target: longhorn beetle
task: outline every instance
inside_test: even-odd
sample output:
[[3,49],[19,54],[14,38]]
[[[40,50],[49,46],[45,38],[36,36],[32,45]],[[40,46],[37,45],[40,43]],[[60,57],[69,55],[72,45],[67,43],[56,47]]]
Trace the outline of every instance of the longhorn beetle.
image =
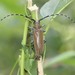
[[29,17],[22,14],[11,14],[6,16],[2,19],[1,20],[1,21],[10,16],[16,15],[17,16],[22,16],[27,18],[33,21],[34,25],[33,30],[33,37],[34,41],[35,55],[35,59],[39,60],[40,57],[43,52],[44,45],[43,34],[42,26],[40,25],[40,21],[46,18],[52,16],[56,16],[54,15],[59,16],[64,16],[71,20],[74,24],[75,22],[72,20],[74,19],[72,19],[66,15],[62,14],[56,14],[48,15],[42,18],[37,21]]

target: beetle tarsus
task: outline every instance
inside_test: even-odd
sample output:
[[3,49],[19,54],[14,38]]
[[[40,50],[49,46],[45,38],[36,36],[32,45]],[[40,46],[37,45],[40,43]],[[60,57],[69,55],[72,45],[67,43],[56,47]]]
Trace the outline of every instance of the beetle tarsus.
[[35,60],[40,60],[40,57],[42,56],[38,55],[35,55]]
[[46,43],[46,40],[44,40],[44,43]]

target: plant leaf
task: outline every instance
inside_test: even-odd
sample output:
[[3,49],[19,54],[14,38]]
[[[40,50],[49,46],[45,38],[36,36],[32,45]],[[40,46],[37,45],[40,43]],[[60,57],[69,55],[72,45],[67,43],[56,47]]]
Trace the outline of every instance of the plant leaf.
[[28,50],[26,50],[25,53],[25,66],[24,64],[25,70],[30,74],[28,75],[32,75],[30,72],[31,66],[32,68],[32,64],[34,60],[35,59],[30,59],[30,56]]
[[70,51],[63,53],[51,59],[46,60],[45,65],[44,63],[44,68],[46,68],[58,62],[66,60],[75,56],[75,51]]
[[[41,9],[40,10],[40,14],[44,17],[48,15],[57,14],[58,14],[70,4],[73,0],[51,0],[49,1],[43,5]],[[48,25],[47,24],[45,35],[48,30],[50,26]],[[52,20],[54,20],[52,19],[56,17],[56,15],[52,17],[49,18]]]
[[46,2],[42,7],[40,10],[40,14],[44,17],[45,16],[54,14],[58,13],[58,14],[71,3],[73,0],[51,0],[47,2]]

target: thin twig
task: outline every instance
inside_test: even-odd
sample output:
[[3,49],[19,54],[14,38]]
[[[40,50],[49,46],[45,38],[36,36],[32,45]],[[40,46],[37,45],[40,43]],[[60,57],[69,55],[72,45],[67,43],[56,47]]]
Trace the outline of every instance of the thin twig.
[[44,75],[43,66],[43,64],[42,55],[38,61],[37,59],[37,63],[38,73],[36,74],[40,75]]

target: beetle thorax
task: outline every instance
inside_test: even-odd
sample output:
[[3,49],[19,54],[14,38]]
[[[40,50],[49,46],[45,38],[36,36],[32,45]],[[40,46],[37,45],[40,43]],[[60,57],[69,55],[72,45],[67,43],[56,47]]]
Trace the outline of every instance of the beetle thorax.
[[41,28],[39,20],[38,22],[37,20],[34,24],[34,28],[39,29]]

